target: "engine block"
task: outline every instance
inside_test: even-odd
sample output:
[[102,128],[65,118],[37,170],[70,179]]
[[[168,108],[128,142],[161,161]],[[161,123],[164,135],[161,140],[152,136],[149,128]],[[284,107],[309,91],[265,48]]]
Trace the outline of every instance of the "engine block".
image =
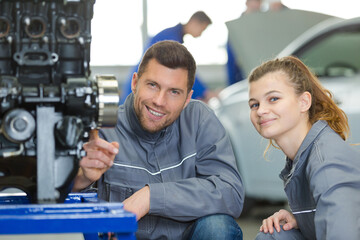
[[70,190],[78,169],[80,159],[85,153],[82,149],[82,145],[88,138],[91,130],[103,126],[113,126],[117,121],[118,91],[118,84],[116,78],[111,75],[107,75],[91,77],[90,62],[91,22],[95,0],[0,0],[0,155],[0,190],[11,187],[20,189],[26,192],[31,202],[40,203],[63,202]]

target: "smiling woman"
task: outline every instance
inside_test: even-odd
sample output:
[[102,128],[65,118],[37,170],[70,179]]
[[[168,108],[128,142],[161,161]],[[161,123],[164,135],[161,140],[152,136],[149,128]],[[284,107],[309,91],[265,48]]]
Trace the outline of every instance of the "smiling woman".
[[[334,101],[331,93],[321,84],[319,80],[301,60],[295,57],[289,56],[268,61],[253,70],[249,77],[249,101],[251,108],[250,118],[255,128],[261,136],[275,142],[286,156],[286,164],[280,174],[288,200],[291,211],[281,210],[264,219],[256,240],[277,239],[337,239],[358,239],[360,235],[357,220],[360,215],[360,210],[355,210],[360,203],[360,155],[356,148],[345,141],[349,133],[348,118],[345,113]],[[343,231],[344,227],[351,230]],[[341,217],[346,215],[346,221]],[[344,196],[354,196],[349,198]]]

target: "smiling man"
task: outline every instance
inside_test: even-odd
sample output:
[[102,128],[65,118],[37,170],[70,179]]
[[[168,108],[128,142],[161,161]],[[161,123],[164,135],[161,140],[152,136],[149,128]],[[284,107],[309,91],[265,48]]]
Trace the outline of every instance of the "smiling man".
[[117,127],[100,130],[100,138],[92,138],[84,147],[88,155],[81,160],[79,172],[74,185],[75,192],[97,183],[99,197],[110,202],[123,202],[125,209],[136,214],[138,221],[137,239],[242,239],[242,231],[234,219],[239,217],[243,206],[244,192],[241,178],[236,168],[235,159],[229,139],[222,125],[212,111],[201,101],[191,100],[192,88],[195,77],[196,65],[193,57],[183,45],[174,41],[162,41],[151,46],[144,55],[137,73],[134,73],[131,86],[132,92],[123,105],[119,106]]

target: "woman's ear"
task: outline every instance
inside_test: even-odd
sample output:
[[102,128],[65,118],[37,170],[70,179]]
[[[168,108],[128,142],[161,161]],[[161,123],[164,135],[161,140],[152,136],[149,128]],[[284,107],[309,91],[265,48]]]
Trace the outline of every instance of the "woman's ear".
[[312,98],[311,94],[307,91],[303,93],[302,93],[299,98],[300,107],[302,112],[305,112],[309,110],[311,106],[312,102]]

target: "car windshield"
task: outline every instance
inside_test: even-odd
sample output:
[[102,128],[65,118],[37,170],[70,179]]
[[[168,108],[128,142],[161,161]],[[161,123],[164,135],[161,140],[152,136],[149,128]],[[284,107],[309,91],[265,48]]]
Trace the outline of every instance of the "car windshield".
[[350,77],[360,72],[360,30],[359,26],[348,26],[345,28],[330,32],[315,39],[295,54],[297,56],[304,61],[307,65],[311,67],[315,74],[320,77],[324,76],[329,77],[336,77],[343,76]]

